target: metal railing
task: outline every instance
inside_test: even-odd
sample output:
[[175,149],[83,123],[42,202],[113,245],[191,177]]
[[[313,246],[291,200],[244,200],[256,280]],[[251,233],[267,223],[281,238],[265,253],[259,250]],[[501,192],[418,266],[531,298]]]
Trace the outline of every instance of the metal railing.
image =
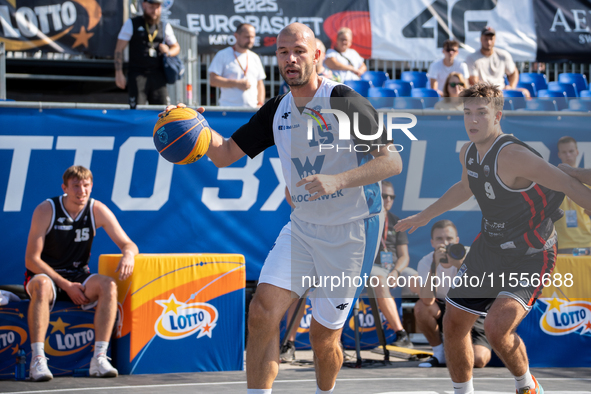
[[[548,81],[558,81],[558,74],[568,72],[585,74],[590,81],[591,64],[561,63],[541,63],[526,61],[515,63],[520,73],[529,72],[540,72],[545,74]],[[407,71],[427,71],[432,61],[395,61],[376,59],[369,59],[365,61],[368,70],[375,71],[384,71],[388,73],[391,79],[399,79],[402,72]],[[216,105],[219,99],[220,92],[219,88],[212,87],[209,80],[209,74],[208,69],[214,55],[208,54],[200,54],[197,60],[197,68],[201,70],[200,74],[203,78],[199,81],[196,88],[197,92],[197,101],[203,105],[211,106]],[[264,82],[267,89],[266,97],[269,98],[278,95],[283,80],[280,75],[277,66],[277,61],[275,56],[260,56],[268,78]]]
[[168,85],[168,93],[172,104],[182,102],[194,107],[200,102],[199,98],[194,96],[194,86],[199,84],[200,78],[198,71],[197,60],[197,34],[184,27],[172,25],[175,35],[180,46],[180,51],[179,55],[185,66],[185,73],[181,80],[177,81],[174,85]]
[[5,46],[4,42],[0,42],[0,100],[4,100],[7,98],[6,95],[6,55]]

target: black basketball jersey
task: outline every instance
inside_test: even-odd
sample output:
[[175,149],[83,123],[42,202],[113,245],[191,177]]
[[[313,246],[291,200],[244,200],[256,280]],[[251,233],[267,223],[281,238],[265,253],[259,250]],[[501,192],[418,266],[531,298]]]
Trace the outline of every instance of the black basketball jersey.
[[[158,50],[159,44],[164,42],[164,25],[160,22],[156,25],[151,26],[147,24],[143,16],[138,16],[131,19],[133,28],[133,33],[129,43],[129,69],[133,71],[137,71],[141,72],[159,70],[162,66],[162,55]],[[157,53],[157,57],[151,57],[149,53],[150,49],[154,49]],[[150,41],[149,36],[153,35],[154,31],[158,34]]]
[[69,271],[82,270],[88,265],[93,239],[96,233],[95,220],[93,213],[94,199],[90,198],[86,206],[76,218],[70,217],[63,205],[63,196],[59,196],[48,200],[52,206],[53,212],[51,224],[46,234],[44,245],[40,258],[58,272],[65,270]]
[[554,191],[532,182],[529,187],[517,190],[510,188],[502,182],[497,172],[499,152],[509,144],[518,144],[525,147],[538,156],[542,157],[538,152],[512,135],[502,134],[496,140],[483,158],[480,158],[474,143],[470,144],[466,151],[465,158],[465,166],[467,170],[470,188],[482,211],[481,235],[487,244],[501,254],[527,254],[552,245],[546,245],[553,232],[553,222],[563,215],[559,207],[565,197],[563,193]]

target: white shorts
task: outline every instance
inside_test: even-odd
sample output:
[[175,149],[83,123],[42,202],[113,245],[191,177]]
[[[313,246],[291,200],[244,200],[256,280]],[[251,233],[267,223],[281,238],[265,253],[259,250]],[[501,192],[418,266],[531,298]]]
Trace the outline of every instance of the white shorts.
[[352,305],[366,283],[369,284],[369,276],[375,257],[383,224],[378,215],[339,226],[327,226],[311,224],[294,219],[283,228],[265,262],[260,275],[259,282],[269,284],[292,291],[300,297],[309,287],[316,287],[310,295],[313,310],[312,315],[317,322],[330,329],[340,329],[344,324]]

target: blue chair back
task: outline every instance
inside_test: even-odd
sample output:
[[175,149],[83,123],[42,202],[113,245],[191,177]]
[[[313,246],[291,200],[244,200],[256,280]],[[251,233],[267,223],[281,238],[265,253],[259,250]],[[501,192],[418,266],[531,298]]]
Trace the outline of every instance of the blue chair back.
[[526,99],[523,97],[511,97],[510,100],[512,103],[514,110],[522,109],[526,108]]
[[526,83],[520,82],[517,84],[517,88],[527,89],[530,93],[531,98],[532,97],[536,97],[537,95],[537,90],[534,83]]
[[580,93],[580,98],[586,100],[591,99],[591,90],[582,90]]
[[534,83],[535,87],[537,91],[548,88],[548,86],[545,74],[535,73],[522,73],[519,77],[519,82],[524,83]]
[[438,101],[439,101],[440,97],[439,93],[435,90],[428,88],[415,88],[411,90],[411,97],[423,98],[423,103],[425,108],[433,108]]
[[552,97],[556,104],[558,110],[562,110],[568,107],[568,103],[565,92],[561,91],[555,91],[545,89],[538,91],[538,97],[547,99]]
[[400,97],[410,97],[411,95],[411,91],[412,87],[410,82],[408,82],[400,80],[387,80],[384,84],[384,88],[392,89],[397,91],[397,96]]
[[412,83],[414,88],[424,88],[428,86],[429,82],[426,72],[414,71],[405,71],[401,73],[401,80]]
[[381,71],[366,71],[365,73],[360,76],[361,80],[370,81],[374,87],[383,87],[385,81],[389,79],[389,75],[387,72]]
[[554,101],[552,100],[531,99],[526,102],[526,106],[525,110],[532,111],[557,111],[557,108]]
[[423,99],[419,98],[405,97],[396,97],[398,98],[394,98],[394,108],[397,109],[424,109]]
[[569,101],[568,108],[570,111],[585,112],[591,112],[591,101],[587,100],[574,99]]
[[503,111],[514,110],[513,103],[511,99],[505,99],[504,102]]
[[374,88],[369,88],[369,94],[368,99],[374,108],[393,108],[394,104],[394,97],[396,97],[396,93],[393,89],[383,88]]
[[504,97],[518,97],[525,98],[525,96],[522,91],[516,90],[503,90],[502,92]]
[[575,83],[569,84],[557,82],[552,82],[548,83],[548,90],[559,91],[563,91],[565,94],[567,98],[574,98],[578,97],[577,94],[576,88],[574,84]]
[[588,90],[588,84],[586,76],[584,74],[574,73],[563,73],[558,75],[558,82],[562,83],[571,84],[575,84],[576,89],[578,93],[583,90]]
[[371,82],[362,80],[347,80],[342,83],[350,87],[362,96],[364,97],[368,97],[369,91],[369,90],[372,86],[371,87]]

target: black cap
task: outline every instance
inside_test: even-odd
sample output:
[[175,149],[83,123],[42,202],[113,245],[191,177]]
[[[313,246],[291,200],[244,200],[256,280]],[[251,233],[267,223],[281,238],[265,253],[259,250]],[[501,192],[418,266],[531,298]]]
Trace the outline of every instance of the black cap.
[[490,26],[486,26],[481,32],[481,36],[484,35],[496,35],[496,31]]

